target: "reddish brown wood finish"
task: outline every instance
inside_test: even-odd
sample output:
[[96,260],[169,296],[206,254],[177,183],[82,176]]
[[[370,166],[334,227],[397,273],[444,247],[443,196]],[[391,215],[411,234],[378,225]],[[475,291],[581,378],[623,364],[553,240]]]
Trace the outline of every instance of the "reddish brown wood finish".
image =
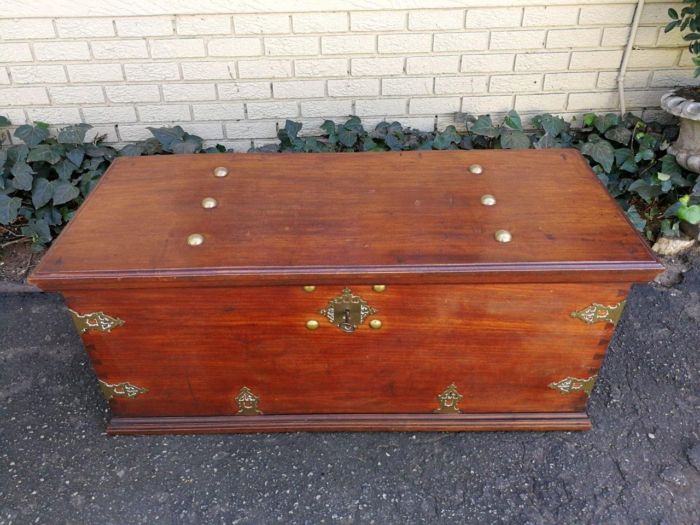
[[[562,394],[547,385],[569,376],[588,378],[597,372],[613,329],[609,323],[587,324],[569,315],[594,300],[611,305],[625,298],[626,286],[615,285],[418,285],[390,286],[380,294],[367,285],[352,288],[379,312],[370,318],[383,321],[381,330],[370,329],[367,321],[352,333],[344,333],[318,313],[342,288],[324,286],[309,294],[300,287],[206,288],[199,290],[109,290],[99,294],[66,292],[67,303],[77,312],[106,311],[126,322],[110,333],[88,332],[83,339],[99,377],[110,384],[127,381],[150,391],[134,399],[115,399],[112,404],[114,415],[131,417],[156,416],[206,416],[233,415],[239,410],[233,398],[244,385],[261,398],[259,408],[266,414],[430,413],[438,407],[437,395],[453,382],[464,397],[458,405],[465,413],[559,411],[582,412],[587,398],[584,393]],[[305,325],[308,318],[320,321],[320,328],[311,332]]]
[[[389,154],[207,155],[120,159],[116,162],[29,279],[46,291],[63,291],[69,307],[80,313],[103,311],[126,322],[109,333],[88,332],[82,337],[99,378],[109,383],[126,382],[149,389],[144,395],[113,399],[110,433],[288,431],[306,430],[572,430],[589,428],[583,392],[563,394],[547,385],[570,376],[585,379],[597,374],[613,329],[609,323],[586,324],[569,314],[593,303],[614,304],[624,300],[631,283],[652,278],[661,267],[575,150],[406,152]],[[371,330],[367,322],[350,335],[331,325],[318,311],[347,286],[367,300],[383,323],[381,330]],[[460,415],[434,415],[440,393],[453,382],[463,396]],[[235,396],[244,385],[259,397],[263,416],[238,416]],[[504,245],[493,240],[496,229],[510,229],[514,241]],[[204,245],[192,247],[185,242],[190,233],[204,234]],[[483,207],[478,199],[485,193],[496,195],[496,206]],[[216,209],[202,209],[200,199],[211,196],[220,202]],[[222,179],[212,176],[215,166],[227,166],[231,173]],[[475,162],[485,167],[483,175],[472,175],[467,168]],[[304,327],[307,320],[318,319],[322,326],[313,332]],[[371,284],[386,284],[386,292],[373,291]],[[317,285],[315,292],[305,292],[301,285]]]
[[[368,282],[379,275],[389,283],[421,282],[425,275],[433,282],[529,282],[554,279],[563,283],[584,280],[648,280],[661,268],[576,150],[533,151],[431,151],[376,154],[215,155],[169,156],[118,159],[34,272],[31,281],[46,290],[92,287],[143,287],[182,277],[226,286],[269,284]],[[494,232],[505,228],[514,235],[511,244],[495,242]],[[206,240],[202,246],[190,247],[185,242],[191,233],[202,233]],[[204,210],[200,204],[203,197],[215,197],[220,204],[214,209]],[[489,208],[480,204],[480,196],[487,193],[496,196],[497,204]],[[213,177],[212,170],[225,165],[231,173],[225,178]],[[483,175],[472,175],[467,169],[473,162],[483,165]]]
[[355,431],[405,431],[409,432],[428,431],[582,431],[591,429],[591,422],[585,413],[521,413],[517,414],[462,414],[453,416],[377,414],[267,416],[251,417],[222,416],[206,417],[159,417],[135,418],[113,417],[106,432],[113,435],[148,434],[164,434],[267,432],[330,431],[336,432]]

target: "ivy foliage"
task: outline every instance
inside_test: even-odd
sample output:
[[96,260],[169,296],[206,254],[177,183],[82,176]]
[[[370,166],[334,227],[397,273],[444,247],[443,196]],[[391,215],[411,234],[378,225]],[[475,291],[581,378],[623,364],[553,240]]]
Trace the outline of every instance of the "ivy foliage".
[[[697,174],[683,170],[664,149],[677,135],[677,127],[645,122],[630,114],[622,118],[615,114],[585,114],[581,122],[570,123],[548,113],[532,118],[532,129],[526,130],[518,112],[511,111],[498,123],[489,116],[457,115],[465,127],[460,130],[451,125],[438,132],[422,131],[403,126],[398,122],[380,122],[371,130],[366,130],[358,116],[339,123],[326,120],[315,137],[302,135],[302,124],[288,120],[278,132],[279,142],[250,150],[262,152],[360,152],[473,149],[578,148],[588,160],[594,172],[625,211],[633,224],[652,241],[660,234],[677,235],[681,219],[696,224],[700,222],[700,181]],[[60,129],[53,136],[46,124],[23,125],[16,128],[13,134],[18,143],[7,145],[9,121],[0,116],[0,225],[11,227],[16,234],[31,238],[35,247],[39,249],[51,242],[73,215],[116,156],[131,156],[188,153],[214,153],[227,151],[223,146],[204,147],[202,138],[185,132],[180,126],[149,129],[154,137],[127,145],[118,151],[102,143],[102,136],[86,140],[90,125],[80,124]]]
[[664,30],[667,33],[675,29],[685,33],[682,38],[688,42],[688,47],[689,51],[693,57],[693,61],[696,67],[695,72],[695,77],[700,76],[700,0],[683,0],[683,4],[689,4],[682,8],[680,14],[673,8],[669,8],[668,15],[671,20],[666,26]]
[[[0,149],[0,225],[19,224],[21,235],[31,238],[37,248],[51,241],[55,235],[72,217],[79,206],[117,154],[113,148],[102,144],[100,140],[85,141],[86,134],[91,127],[85,123],[63,128],[54,136],[50,136],[48,125],[38,122],[33,125],[20,125],[14,132],[14,137],[23,142]],[[11,122],[0,117],[0,129],[9,126]],[[4,142],[8,137],[5,131],[0,138]]]

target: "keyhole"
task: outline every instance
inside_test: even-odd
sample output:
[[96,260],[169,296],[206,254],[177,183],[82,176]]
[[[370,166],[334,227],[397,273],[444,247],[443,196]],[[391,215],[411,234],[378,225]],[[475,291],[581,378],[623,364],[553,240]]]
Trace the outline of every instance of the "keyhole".
[[348,308],[347,307],[344,311],[344,322],[348,324],[350,323],[350,309]]

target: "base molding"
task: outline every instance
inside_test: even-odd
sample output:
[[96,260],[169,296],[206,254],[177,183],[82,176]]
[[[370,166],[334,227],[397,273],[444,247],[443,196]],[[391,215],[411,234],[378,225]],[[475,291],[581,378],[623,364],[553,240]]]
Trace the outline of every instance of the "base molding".
[[591,423],[586,413],[482,413],[448,415],[426,414],[343,414],[232,416],[162,417],[113,417],[107,428],[107,433],[113,435],[225,433],[318,431],[330,432],[375,431],[404,431],[408,432],[431,431],[578,431],[591,429]]

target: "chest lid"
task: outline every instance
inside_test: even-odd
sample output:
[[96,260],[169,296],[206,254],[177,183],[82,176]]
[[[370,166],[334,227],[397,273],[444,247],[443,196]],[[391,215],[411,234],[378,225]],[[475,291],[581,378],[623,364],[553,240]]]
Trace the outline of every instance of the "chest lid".
[[203,284],[310,284],[356,282],[448,282],[625,281],[650,279],[662,268],[576,150],[557,149],[534,151],[428,151],[352,154],[208,154],[118,158],[29,279],[44,289],[91,286],[144,286],[173,284],[188,279]]

